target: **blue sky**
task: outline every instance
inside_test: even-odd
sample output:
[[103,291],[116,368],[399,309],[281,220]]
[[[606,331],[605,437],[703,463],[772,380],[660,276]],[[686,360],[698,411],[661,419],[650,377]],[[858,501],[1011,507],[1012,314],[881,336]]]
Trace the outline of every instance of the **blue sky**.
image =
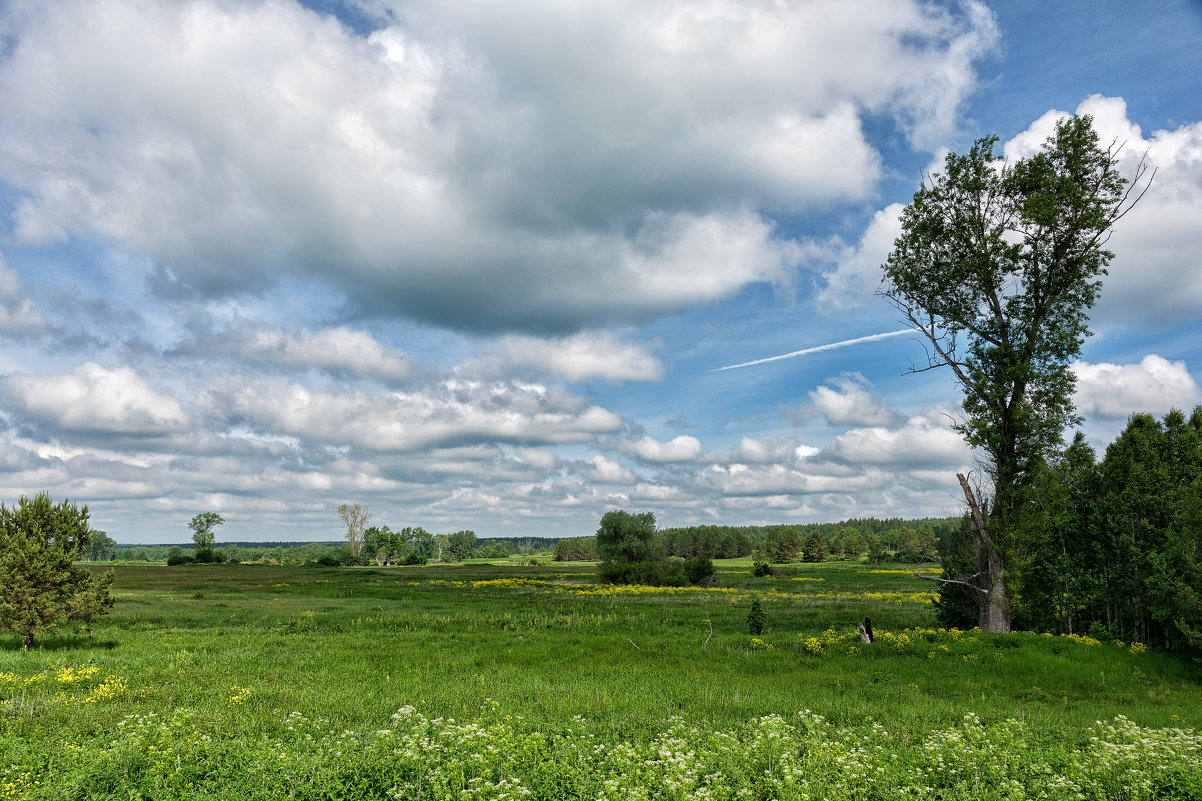
[[[979,136],[997,132],[1010,159],[1034,152],[1062,113],[1091,113],[1103,142],[1123,142],[1125,171],[1143,155],[1158,169],[1152,191],[1113,233],[1115,259],[1076,371],[1084,431],[1101,450],[1133,412],[1195,406],[1202,352],[1202,4],[1195,2],[905,2],[898,0],[643,2],[612,0],[454,4],[431,0],[171,0],[8,1],[0,14],[0,498],[44,491],[90,505],[94,524],[121,542],[187,541],[187,520],[202,510],[224,515],[221,540],[339,539],[339,503],[366,503],[376,523],[498,536],[591,534],[605,510],[654,511],[661,524],[808,522],[856,517],[957,514],[956,474],[974,459],[948,426],[958,413],[956,388],[944,373],[905,374],[922,350],[897,317],[874,293],[902,209],[923,174]],[[800,351],[804,354],[726,370],[721,368]]]

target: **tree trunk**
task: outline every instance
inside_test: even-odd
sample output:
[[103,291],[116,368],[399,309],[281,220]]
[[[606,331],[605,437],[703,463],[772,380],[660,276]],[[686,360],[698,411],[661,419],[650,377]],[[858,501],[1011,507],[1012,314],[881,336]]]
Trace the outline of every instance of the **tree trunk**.
[[994,633],[1010,633],[1009,604],[1004,582],[1005,568],[1004,563],[988,531],[985,519],[985,510],[974,494],[964,474],[956,474],[970,508],[970,515],[979,546],[981,575],[978,598],[979,608],[979,626],[982,631]]
[[29,631],[26,633],[25,644],[25,648],[30,650],[33,646],[34,642],[34,635],[33,631]]

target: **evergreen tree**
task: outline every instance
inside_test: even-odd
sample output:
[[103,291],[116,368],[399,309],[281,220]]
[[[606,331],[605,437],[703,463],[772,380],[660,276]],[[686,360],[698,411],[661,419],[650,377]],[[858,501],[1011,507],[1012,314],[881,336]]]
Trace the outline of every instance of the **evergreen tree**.
[[108,591],[114,577],[112,571],[95,578],[87,569],[71,564],[87,550],[92,534],[88,524],[89,513],[86,504],[82,509],[67,500],[55,505],[48,494],[42,492],[32,499],[22,496],[12,508],[0,502],[0,628],[24,638],[25,647],[33,647],[35,635],[54,630],[67,622],[85,626],[95,617],[106,613],[114,602]]

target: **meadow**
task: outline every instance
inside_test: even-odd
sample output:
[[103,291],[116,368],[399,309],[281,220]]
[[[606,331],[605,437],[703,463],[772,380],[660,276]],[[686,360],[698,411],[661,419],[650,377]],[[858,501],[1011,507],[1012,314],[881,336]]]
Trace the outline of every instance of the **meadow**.
[[[526,564],[506,563],[372,569],[228,565],[116,567],[115,608],[88,636],[45,637],[27,652],[15,636],[0,639],[0,799],[15,798],[1108,798],[1202,798],[1202,670],[1194,654],[1165,654],[1118,642],[1028,634],[1002,636],[935,628],[932,584],[897,566],[838,563],[796,565],[757,579],[746,560],[719,561],[716,587],[672,589],[600,585],[588,564]],[[766,631],[748,634],[747,610],[758,598],[768,614]],[[855,624],[870,616],[877,642],[861,644]]]

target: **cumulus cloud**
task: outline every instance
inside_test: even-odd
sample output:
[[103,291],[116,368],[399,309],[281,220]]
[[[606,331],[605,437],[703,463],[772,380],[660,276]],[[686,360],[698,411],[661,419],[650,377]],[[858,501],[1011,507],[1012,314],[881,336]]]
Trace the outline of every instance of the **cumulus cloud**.
[[67,375],[33,375],[16,373],[0,378],[0,386],[10,411],[20,418],[60,431],[141,436],[152,436],[177,433],[187,429],[191,420],[178,399],[155,389],[132,368],[107,369],[94,363],[86,363]]
[[302,329],[267,328],[251,326],[237,326],[203,342],[193,343],[183,350],[193,353],[212,351],[225,352],[253,365],[265,363],[287,367],[322,370],[333,374],[378,379],[394,383],[403,381],[411,373],[411,361],[407,354],[379,342],[366,332],[339,327],[325,329],[315,333]]
[[763,466],[731,465],[713,465],[699,477],[705,486],[725,496],[782,496],[825,493],[859,493],[881,488],[893,480],[891,475],[875,467],[849,475],[835,475],[807,470],[798,466],[778,465]]
[[625,448],[644,461],[656,463],[681,462],[692,462],[698,460],[702,454],[702,446],[700,440],[695,437],[687,435],[680,435],[667,442],[663,442],[648,436],[637,441],[625,444]]
[[959,434],[952,430],[946,421],[925,416],[910,418],[902,427],[894,429],[877,426],[853,429],[834,438],[823,452],[824,457],[847,464],[909,466],[913,467],[934,466],[957,467],[971,459],[970,451]]
[[883,400],[863,375],[858,372],[846,372],[830,380],[830,385],[821,386],[808,393],[814,411],[823,416],[831,425],[868,426],[893,426],[903,421],[901,415],[887,408]]
[[763,442],[750,437],[743,437],[735,448],[731,452],[730,457],[733,462],[745,464],[761,464],[785,461],[795,458],[804,458],[807,453],[817,453],[816,449],[809,448],[792,440],[776,440],[768,442]]
[[595,455],[590,461],[577,467],[576,470],[581,476],[590,481],[603,484],[634,485],[638,479],[631,470],[622,467],[620,463],[608,459],[601,455]]
[[484,359],[486,364],[474,369],[486,369],[501,375],[517,371],[557,377],[572,381],[584,381],[595,378],[613,382],[656,380],[662,378],[665,372],[662,362],[643,344],[624,342],[611,332],[586,332],[563,338],[541,338],[512,335],[503,338],[495,351]]
[[633,321],[730,296],[752,282],[788,282],[801,252],[780,236],[769,215],[870,197],[881,173],[880,159],[862,130],[864,115],[892,117],[914,146],[929,147],[954,127],[956,111],[973,84],[973,63],[998,40],[991,13],[976,1],[946,9],[913,0],[830,0],[801,4],[591,2],[576,5],[406,3],[384,20],[402,20],[363,37],[289,0],[242,4],[203,0],[159,4],[122,0],[54,4],[19,0],[5,5],[6,42],[0,69],[0,177],[18,191],[13,228],[20,243],[98,236],[151,259],[208,292],[255,288],[289,273],[315,278],[367,311],[405,315],[458,329],[569,333],[586,327]]
[[535,445],[586,442],[599,434],[616,432],[623,426],[619,416],[603,408],[588,405],[576,395],[535,385],[498,382],[490,383],[450,380],[412,392],[379,392],[313,388],[285,381],[266,379],[233,384],[210,392],[204,402],[210,413],[240,422],[253,429],[299,437],[333,446],[351,446],[374,452],[404,452],[485,442]]
[[1171,362],[1155,354],[1149,354],[1137,364],[1124,364],[1075,362],[1071,367],[1077,381],[1074,401],[1078,410],[1084,414],[1113,419],[1124,419],[1135,413],[1148,413],[1162,415],[1173,408],[1189,412],[1202,398],[1198,385],[1183,361]]

